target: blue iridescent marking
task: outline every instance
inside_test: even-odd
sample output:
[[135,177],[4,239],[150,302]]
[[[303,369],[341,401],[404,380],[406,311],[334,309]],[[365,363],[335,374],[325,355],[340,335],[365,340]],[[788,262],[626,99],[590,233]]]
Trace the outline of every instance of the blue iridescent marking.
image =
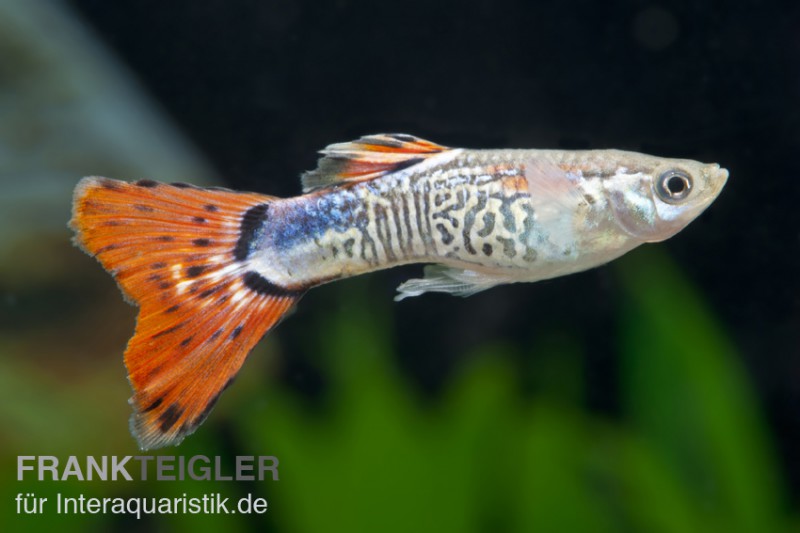
[[284,207],[280,224],[274,224],[269,228],[273,230],[269,236],[274,247],[280,250],[288,250],[302,242],[318,238],[328,231],[345,232],[352,227],[361,228],[367,223],[355,214],[362,210],[359,201],[353,193],[343,191],[338,193],[320,195],[315,198],[303,198],[296,202],[287,203]]

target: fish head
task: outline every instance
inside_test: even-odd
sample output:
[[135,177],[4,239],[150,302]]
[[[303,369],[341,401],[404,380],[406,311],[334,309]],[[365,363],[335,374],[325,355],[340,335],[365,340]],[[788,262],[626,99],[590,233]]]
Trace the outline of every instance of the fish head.
[[614,169],[608,173],[603,185],[604,190],[617,222],[624,231],[640,242],[660,242],[676,234],[704,211],[717,197],[727,181],[728,171],[717,164],[706,164],[690,160],[661,158],[626,152],[615,151],[617,162]]

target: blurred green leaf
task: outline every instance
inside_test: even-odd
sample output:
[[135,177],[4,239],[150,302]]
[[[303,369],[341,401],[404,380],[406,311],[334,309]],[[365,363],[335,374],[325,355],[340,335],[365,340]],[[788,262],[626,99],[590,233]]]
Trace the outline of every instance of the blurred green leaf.
[[778,531],[780,494],[776,468],[764,422],[735,348],[697,292],[677,270],[662,250],[649,248],[632,254],[617,264],[626,299],[621,318],[622,367],[627,409],[644,442],[658,457],[651,465],[660,460],[679,477],[684,494],[690,495],[696,513],[703,513],[714,530],[751,532]]
[[514,510],[518,520],[514,531],[552,531],[593,532],[616,531],[613,515],[605,504],[601,487],[594,485],[586,459],[593,442],[586,423],[579,415],[542,402],[532,410],[521,425],[522,431],[515,434],[521,439],[519,474],[522,479],[517,496],[520,505]]
[[710,531],[694,500],[671,465],[663,460],[663,456],[646,441],[624,428],[603,423],[592,426],[591,434],[596,444],[590,451],[590,460],[598,478],[602,481],[606,496],[606,507],[616,510],[629,530],[653,533],[685,533]]
[[238,426],[251,453],[272,453],[281,458],[281,482],[270,488],[272,517],[284,531],[366,530],[397,531],[637,531],[676,532],[789,530],[779,512],[781,493],[764,425],[733,348],[696,293],[661,253],[639,254],[621,266],[626,301],[621,316],[624,404],[634,424],[630,427],[590,417],[579,411],[584,388],[579,378],[582,347],[568,333],[550,332],[534,341],[537,397],[525,402],[511,364],[517,345],[501,342],[476,347],[464,368],[453,378],[439,404],[423,406],[390,362],[394,344],[388,306],[349,286],[347,309],[314,326],[319,343],[319,359],[331,377],[325,416],[311,415],[288,390],[272,390],[268,407],[256,402],[238,412]]
[[[385,308],[362,306],[332,316],[319,331],[321,360],[335,362],[330,369],[332,373],[331,414],[322,421],[308,417],[291,397],[279,395],[269,407],[268,424],[252,423],[258,416],[244,412],[241,420],[248,435],[247,442],[257,444],[256,450],[268,449],[280,458],[282,479],[272,498],[276,518],[286,530],[307,531],[327,531],[334,529],[357,531],[403,531],[424,529],[469,531],[474,520],[477,497],[472,461],[476,454],[472,446],[451,448],[450,430],[423,416],[397,375],[388,365],[392,345]],[[467,443],[474,440],[473,420],[459,422]]]

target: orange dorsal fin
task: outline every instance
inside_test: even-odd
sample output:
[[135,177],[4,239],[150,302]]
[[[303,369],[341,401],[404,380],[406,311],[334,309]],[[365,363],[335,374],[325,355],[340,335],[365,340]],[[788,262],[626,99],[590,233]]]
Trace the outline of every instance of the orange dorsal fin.
[[250,350],[269,329],[273,327],[305,290],[275,286],[252,269],[241,246],[275,198],[219,189],[203,189],[182,184],[169,185],[146,180],[130,183],[100,178],[86,178],[76,187],[71,225],[76,233],[76,242],[110,271],[128,298],[140,307],[134,336],[130,339],[124,357],[133,391],[131,429],[143,450],[177,443],[195,430],[208,414],[220,394],[238,372]]
[[363,137],[355,141],[330,145],[320,152],[325,156],[319,160],[317,169],[305,173],[302,177],[303,191],[308,192],[318,188],[342,183],[363,181],[372,179],[413,166],[449,148],[406,134],[377,134]]

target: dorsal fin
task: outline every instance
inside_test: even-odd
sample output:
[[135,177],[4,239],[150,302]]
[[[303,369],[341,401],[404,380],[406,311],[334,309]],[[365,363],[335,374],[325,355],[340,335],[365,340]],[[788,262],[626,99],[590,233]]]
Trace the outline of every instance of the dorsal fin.
[[302,183],[304,192],[338,183],[370,180],[414,165],[436,154],[448,150],[448,148],[417,137],[405,134],[376,134],[362,137],[355,141],[330,145],[320,152],[324,156],[319,161],[316,169],[303,174]]

